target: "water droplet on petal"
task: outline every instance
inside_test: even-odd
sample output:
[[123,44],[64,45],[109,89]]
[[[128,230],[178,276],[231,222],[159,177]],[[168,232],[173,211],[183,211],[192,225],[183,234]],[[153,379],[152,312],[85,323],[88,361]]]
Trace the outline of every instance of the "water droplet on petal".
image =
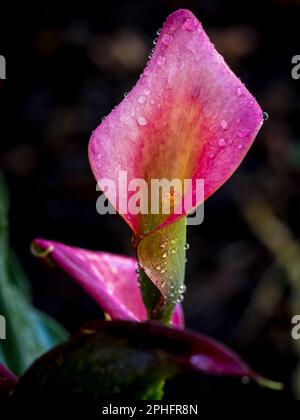
[[222,129],[225,130],[228,128],[228,122],[226,120],[222,120],[220,124]]
[[169,34],[165,34],[162,39],[162,41],[166,46],[170,46],[171,45],[173,40],[173,36]]
[[141,126],[145,126],[147,125],[147,121],[144,117],[140,116],[137,118],[138,125],[139,124]]
[[128,92],[125,92],[124,94],[124,98],[126,98],[128,96]]
[[184,284],[180,286],[179,291],[180,294],[184,294],[186,291],[187,290],[186,285],[184,285]]
[[158,265],[155,267],[157,271],[161,271],[161,267],[162,266]]
[[236,92],[237,96],[243,96],[244,94],[244,92],[242,88],[240,87],[238,87]]
[[197,29],[198,25],[198,23],[196,19],[192,18],[186,18],[183,24],[183,29],[190,31],[195,31]]
[[159,56],[157,61],[158,65],[163,66],[164,66],[164,65],[166,62],[166,57],[159,55],[161,56]]
[[165,259],[167,258],[168,254],[168,252],[166,251],[162,254],[162,258]]
[[166,268],[164,268],[166,267],[162,268],[160,272],[163,274],[166,272]]
[[162,28],[158,29],[156,33],[158,34],[156,35],[160,35],[161,31],[161,29]]
[[174,248],[170,251],[171,253],[172,254],[176,254],[177,251],[176,248]]
[[177,299],[176,303],[177,302],[178,303],[182,303],[184,299],[184,296],[181,294]]
[[146,103],[145,102],[146,98],[143,96],[139,96],[138,101],[140,104]]
[[221,147],[225,147],[226,145],[226,140],[223,138],[219,140],[218,145]]
[[160,286],[162,287],[160,288],[164,288],[166,284],[166,282],[164,281],[162,281]]
[[171,242],[171,244],[173,244],[177,243],[177,239],[175,239],[177,238],[173,239],[169,242]]
[[187,250],[191,247],[190,246],[187,242],[184,247],[185,250]]
[[153,44],[156,45],[158,38],[156,38],[153,40]]
[[146,96],[150,95],[151,92],[149,88],[145,88],[144,91],[145,95],[148,95]]
[[267,112],[263,112],[263,120],[266,121],[269,119],[269,116]]
[[237,134],[239,138],[244,138],[248,135],[249,131],[245,129],[240,129]]

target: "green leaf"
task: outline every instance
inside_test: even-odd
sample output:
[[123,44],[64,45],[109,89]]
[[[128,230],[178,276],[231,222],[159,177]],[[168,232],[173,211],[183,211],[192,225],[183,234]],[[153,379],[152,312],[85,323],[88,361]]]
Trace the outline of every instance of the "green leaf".
[[6,339],[0,341],[0,361],[15,373],[19,375],[23,373],[28,366],[38,357],[51,348],[65,339],[67,335],[64,329],[56,322],[33,307],[31,303],[31,297],[29,285],[26,276],[16,258],[14,254],[10,251],[8,241],[8,200],[6,188],[0,173],[0,314],[6,318]]
[[[149,351],[148,349],[132,345],[125,335],[118,336],[102,327],[103,323],[100,323],[100,328],[96,323],[81,329],[80,333],[76,335],[70,340],[45,355],[34,364],[24,375],[17,393],[23,397],[28,393],[32,396],[36,391],[43,396],[51,395],[51,399],[63,395],[77,395],[81,397],[92,397],[94,401],[105,398],[118,397],[132,399],[160,399],[162,392],[162,381],[173,373],[174,368],[165,364],[158,351]],[[113,320],[105,323],[112,324]]]
[[232,351],[220,343],[205,336],[164,326],[155,322],[139,323],[124,321],[102,321],[98,320],[88,324],[66,342],[44,355],[31,366],[20,380],[16,390],[16,397],[28,403],[29,399],[35,400],[37,395],[49,401],[54,402],[62,396],[68,400],[72,397],[75,401],[79,399],[98,402],[102,400],[117,399],[135,400],[140,399],[161,399],[163,383],[178,373],[185,371],[194,371],[200,374],[239,377],[246,377],[260,384],[275,387],[279,390],[279,385],[265,380],[258,375]]

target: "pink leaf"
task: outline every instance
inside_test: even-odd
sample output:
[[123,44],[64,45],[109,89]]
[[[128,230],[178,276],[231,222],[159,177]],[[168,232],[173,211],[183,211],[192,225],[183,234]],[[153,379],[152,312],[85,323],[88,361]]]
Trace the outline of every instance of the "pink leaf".
[[[49,258],[53,261],[83,287],[84,289],[112,319],[139,321],[144,321],[147,317],[146,311],[138,285],[137,267],[137,263],[135,259],[129,257],[114,255],[107,253],[90,251],[65,245],[57,242],[40,239],[36,239],[32,247],[34,254],[41,258]],[[179,328],[183,328],[183,315],[180,305],[178,305],[173,315],[173,325]]]

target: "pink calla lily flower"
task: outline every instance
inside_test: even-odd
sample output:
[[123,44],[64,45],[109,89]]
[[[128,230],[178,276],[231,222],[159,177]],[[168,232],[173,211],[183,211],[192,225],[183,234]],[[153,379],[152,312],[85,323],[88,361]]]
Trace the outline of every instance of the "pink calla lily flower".
[[[49,258],[79,284],[99,305],[108,316],[113,320],[127,320],[139,322],[147,320],[147,312],[138,285],[137,262],[134,258],[123,256],[115,255],[103,252],[96,252],[73,247],[62,244],[58,242],[41,239],[37,239],[33,242],[32,249],[34,254],[41,258],[47,259]],[[184,319],[181,306],[177,305],[172,318],[172,326],[182,329],[184,326]]]
[[[89,146],[89,155],[91,166],[97,180],[104,179],[113,179],[117,186],[120,169],[128,173],[128,180],[141,179],[148,181],[152,179],[205,179],[205,200],[224,183],[238,167],[254,140],[263,122],[263,114],[259,105],[243,84],[228,67],[223,58],[215,49],[195,16],[189,10],[179,10],[168,17],[161,31],[151,58],[138,83],[118,106],[109,114],[93,133]],[[145,224],[147,217],[129,214],[122,214],[136,236],[143,237],[146,231]],[[187,212],[178,215],[174,214],[157,220],[155,228],[163,222],[170,223],[179,218],[185,216]],[[192,195],[194,204],[189,210],[197,206],[195,189],[185,192]],[[115,201],[108,190],[106,194],[111,201]],[[115,204],[119,211],[119,200]],[[127,202],[131,198],[129,192]],[[125,191],[119,192],[125,195]]]
[[[160,293],[149,312],[150,318],[168,320],[176,303],[180,297],[179,291],[184,282],[185,240],[185,218],[188,213],[211,195],[230,177],[240,164],[253,142],[263,122],[263,114],[259,105],[240,80],[234,75],[210,41],[198,19],[189,10],[179,10],[168,17],[161,31],[151,58],[139,81],[127,96],[104,120],[93,133],[89,146],[89,160],[99,186],[104,178],[111,180],[119,187],[115,191],[108,189],[103,192],[132,229],[137,256],[142,278],[150,279]],[[131,211],[129,205],[132,200],[141,201],[135,195],[135,191],[129,191],[120,185],[120,171],[127,173],[127,185],[137,179],[143,179],[150,189],[151,180],[174,179],[193,181],[188,187],[177,190],[171,198],[172,212],[164,215],[161,209],[165,198],[161,196],[159,204],[160,214],[136,214]],[[196,179],[205,181],[203,194],[197,197]],[[142,288],[144,299],[148,293],[142,280]],[[178,241],[175,247],[172,241]]]
[[[172,323],[178,329],[183,329],[183,314],[179,302],[182,298],[185,266],[186,234],[186,218],[188,213],[210,196],[230,177],[242,161],[253,142],[263,122],[263,113],[256,101],[241,82],[232,72],[210,42],[197,18],[188,10],[179,10],[168,17],[162,29],[152,56],[140,79],[132,90],[93,133],[89,145],[89,160],[97,181],[110,180],[117,186],[120,180],[120,172],[125,172],[127,177],[125,188],[104,191],[107,198],[129,225],[133,233],[137,259],[81,249],[42,239],[36,239],[33,243],[33,253],[42,258],[49,258],[64,270],[93,297],[112,320],[126,320],[135,322],[96,323],[101,330],[110,330],[117,334],[128,336],[141,334],[138,344],[139,348],[145,339],[152,349],[156,341],[171,359],[182,367],[211,374],[239,376],[248,376],[263,385],[277,388],[281,387],[258,376],[232,351],[205,336],[194,335],[154,323],[137,324],[150,318]],[[137,205],[145,195],[139,194],[138,199],[127,187],[129,182],[141,179],[150,187],[152,180],[192,180],[191,184],[178,191],[169,191],[172,212],[165,214],[162,209],[165,196],[159,197],[158,213],[133,213],[127,205],[134,199]],[[195,180],[204,180],[204,192],[198,196]],[[88,334],[96,334],[97,330],[88,329]],[[140,291],[137,271],[140,276]]]

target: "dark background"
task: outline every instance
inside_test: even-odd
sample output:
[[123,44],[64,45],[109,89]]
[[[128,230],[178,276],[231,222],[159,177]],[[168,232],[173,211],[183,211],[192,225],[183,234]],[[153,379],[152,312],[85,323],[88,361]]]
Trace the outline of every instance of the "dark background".
[[87,160],[87,145],[91,132],[134,84],[145,64],[157,31],[169,13],[183,7],[191,9],[197,16],[221,53],[270,116],[241,167],[231,180],[206,203],[204,225],[189,228],[189,259],[187,271],[187,291],[184,303],[187,326],[220,339],[235,349],[258,371],[266,376],[287,383],[286,391],[278,394],[228,379],[179,377],[169,386],[168,397],[211,397],[215,396],[281,399],[300,398],[300,373],[296,374],[300,356],[300,344],[291,340],[291,317],[300,313],[300,252],[297,247],[299,234],[300,182],[300,81],[291,79],[292,57],[300,53],[300,1],[286,0],[236,2],[232,0],[148,0],[115,1],[66,4],[43,3],[33,7],[14,5],[1,11],[0,24],[0,53],[7,59],[7,80],[0,82],[0,113],[1,117],[0,166],[6,177],[11,195],[11,241],[32,282],[36,306],[49,313],[72,331],[85,321],[102,316],[100,309],[62,272],[48,269],[30,255],[29,246],[32,239],[38,237],[58,240],[72,245],[124,254],[131,254],[130,231],[119,216],[98,216],[95,207],[97,196],[94,179]]

